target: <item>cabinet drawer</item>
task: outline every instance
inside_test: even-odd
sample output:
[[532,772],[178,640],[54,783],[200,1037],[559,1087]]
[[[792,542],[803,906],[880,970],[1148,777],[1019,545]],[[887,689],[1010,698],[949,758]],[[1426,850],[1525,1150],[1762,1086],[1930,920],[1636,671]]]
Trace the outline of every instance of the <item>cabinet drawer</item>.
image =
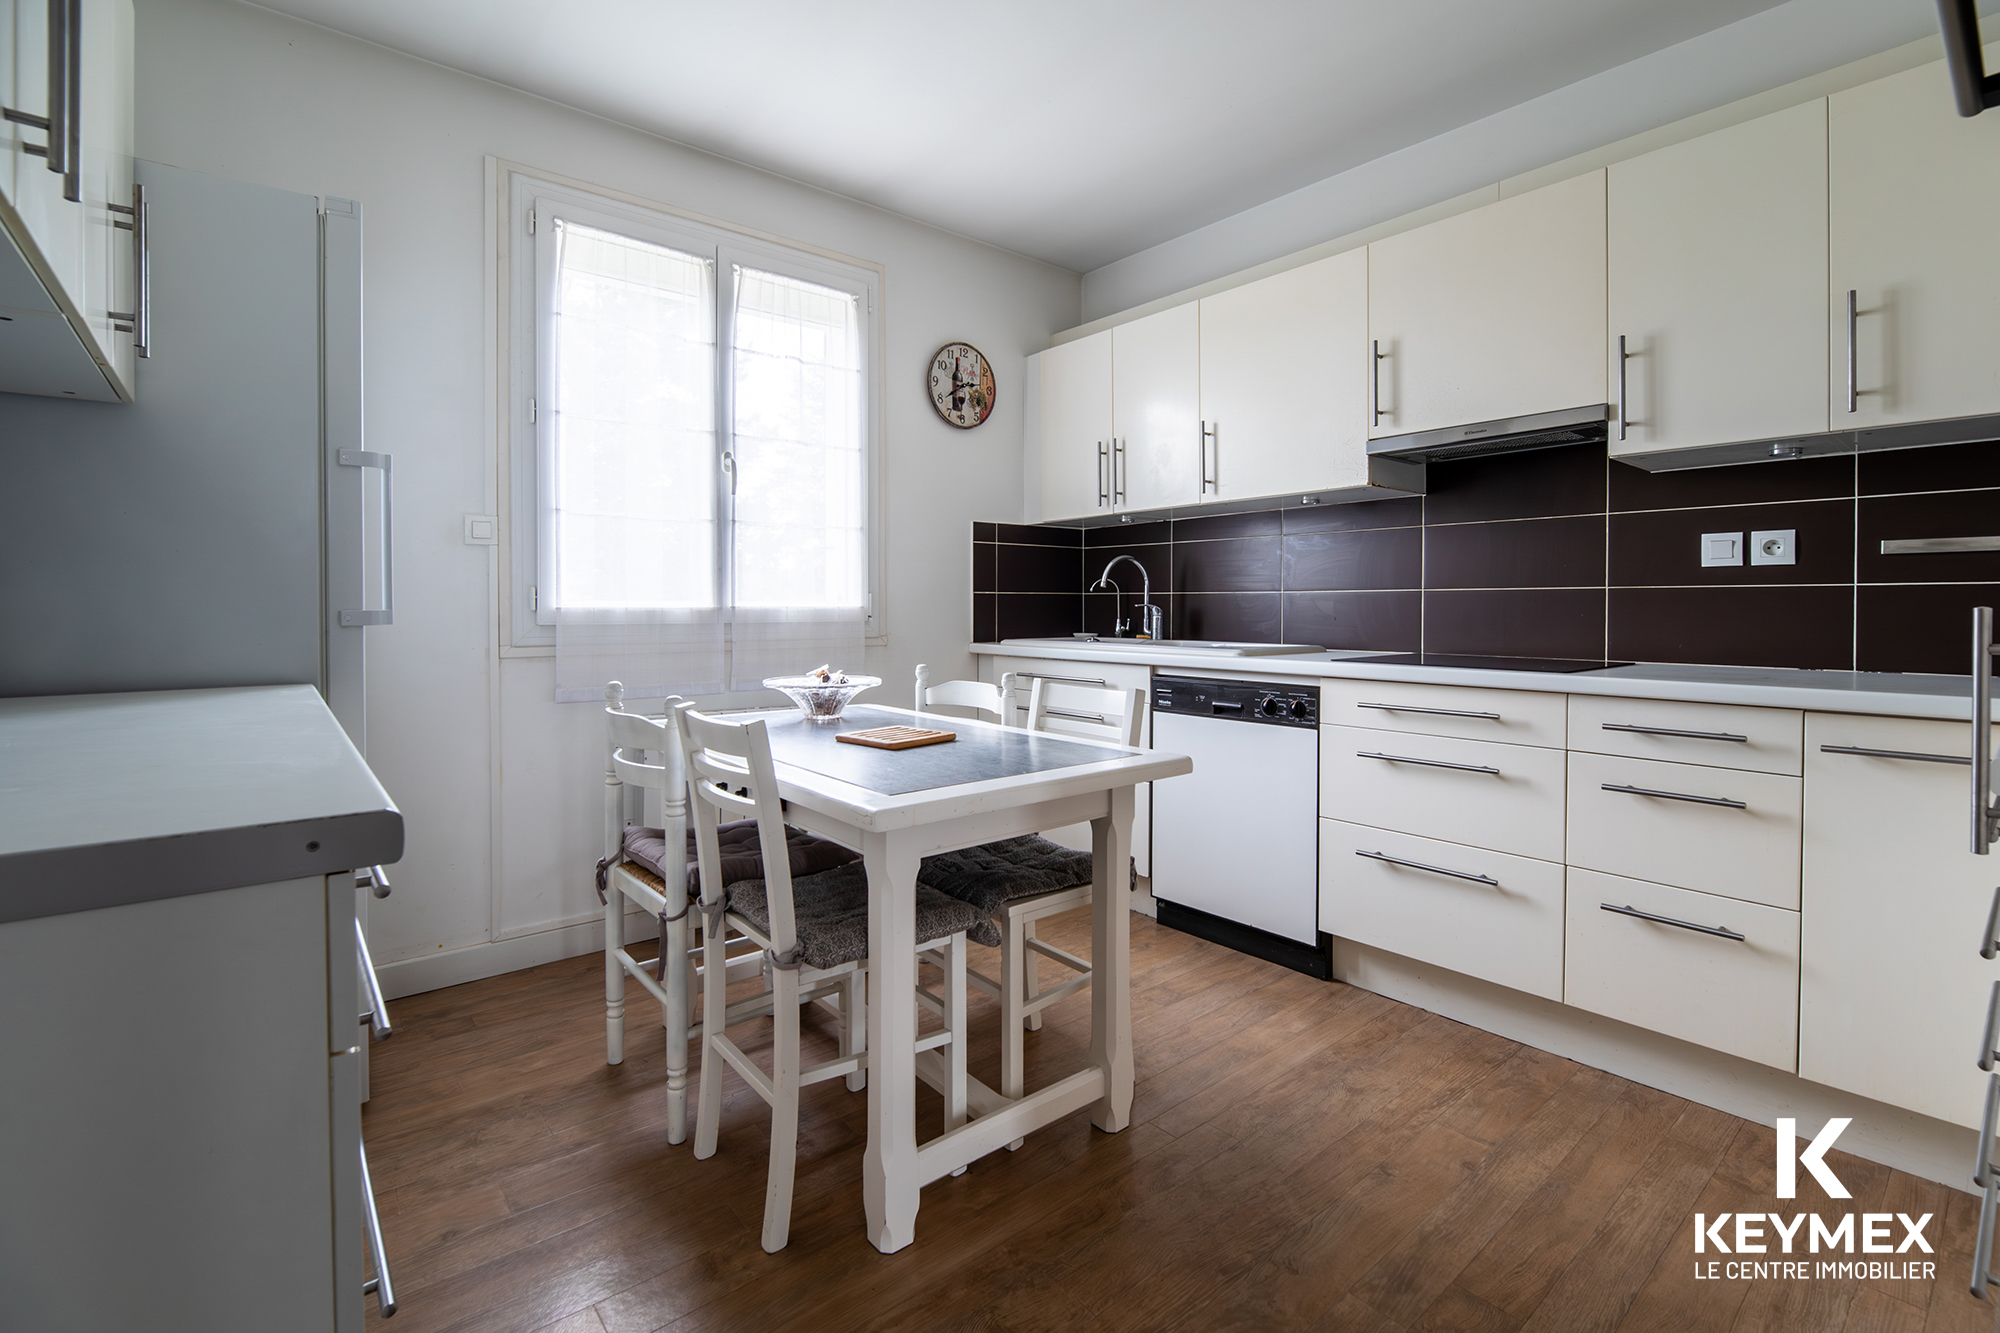
[[1563,860],[1564,754],[1558,750],[1328,725],[1321,730],[1321,814],[1326,817],[1554,862]]
[[[1572,1006],[1785,1070],[1796,1069],[1800,915],[1795,912],[1572,868],[1568,878],[1564,1001]],[[1682,925],[1643,919],[1607,907],[1650,913]],[[1734,939],[1689,927],[1726,931],[1743,938]]]
[[1568,863],[1575,866],[1796,910],[1799,899],[1801,780],[1770,774],[1573,752],[1569,757]]
[[1565,695],[1553,693],[1392,682],[1331,679],[1322,683],[1322,720],[1327,723],[1422,734],[1560,748],[1565,744]]
[[1564,920],[1564,866],[1325,819],[1320,821],[1319,927],[1326,932],[1554,1000],[1561,1000]]
[[1573,750],[1799,776],[1801,772],[1802,713],[1796,710],[1745,706],[1572,695],[1569,700],[1569,746]]

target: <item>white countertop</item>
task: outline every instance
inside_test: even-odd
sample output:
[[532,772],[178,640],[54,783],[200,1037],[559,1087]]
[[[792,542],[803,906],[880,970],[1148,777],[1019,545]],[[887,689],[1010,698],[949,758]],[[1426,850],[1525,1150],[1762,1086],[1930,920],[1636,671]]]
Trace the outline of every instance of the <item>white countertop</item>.
[[1376,654],[1338,650],[1294,655],[1241,657],[1097,647],[1081,642],[1074,648],[982,642],[970,645],[972,654],[1141,665],[1186,674],[1232,678],[1336,678],[1411,682],[1622,697],[1707,702],[1962,721],[1970,718],[1971,677],[1959,676],[1642,663],[1581,673],[1533,672],[1361,662],[1352,659]]
[[0,700],[0,922],[343,871],[401,858],[403,819],[313,687],[292,685]]

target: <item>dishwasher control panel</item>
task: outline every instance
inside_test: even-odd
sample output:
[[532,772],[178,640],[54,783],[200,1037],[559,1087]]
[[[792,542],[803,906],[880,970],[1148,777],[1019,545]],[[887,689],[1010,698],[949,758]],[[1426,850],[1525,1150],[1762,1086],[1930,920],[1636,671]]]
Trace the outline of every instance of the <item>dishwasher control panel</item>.
[[1316,685],[1167,676],[1156,676],[1151,683],[1153,712],[1216,717],[1279,726],[1314,728],[1318,726],[1320,693]]

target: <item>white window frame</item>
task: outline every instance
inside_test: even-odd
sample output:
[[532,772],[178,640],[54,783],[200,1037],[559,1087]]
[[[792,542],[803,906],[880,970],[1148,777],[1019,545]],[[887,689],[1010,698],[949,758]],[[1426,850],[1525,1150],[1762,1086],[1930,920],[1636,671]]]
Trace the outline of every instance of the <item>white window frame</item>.
[[[884,273],[882,266],[548,173],[497,163],[500,216],[506,228],[499,251],[506,317],[501,323],[502,410],[501,467],[507,485],[504,564],[509,576],[503,598],[502,650],[542,656],[554,651],[555,610],[539,591],[550,586],[553,552],[547,548],[547,486],[553,464],[553,413],[538,412],[537,403],[550,401],[547,313],[546,289],[553,283],[553,216],[711,258],[715,262],[717,457],[734,449],[729,433],[730,358],[734,306],[731,265],[741,265],[853,292],[858,299],[862,351],[863,508],[867,548],[864,633],[871,646],[887,642],[881,591],[885,585],[884,479],[882,414]],[[717,467],[719,533],[726,533],[731,519],[727,479]]]

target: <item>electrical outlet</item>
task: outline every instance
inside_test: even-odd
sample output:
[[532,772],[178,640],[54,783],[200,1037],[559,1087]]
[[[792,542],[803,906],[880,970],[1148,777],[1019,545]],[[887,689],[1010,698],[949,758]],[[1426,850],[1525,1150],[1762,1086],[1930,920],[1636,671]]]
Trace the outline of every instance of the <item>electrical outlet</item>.
[[1796,561],[1796,530],[1765,530],[1750,533],[1750,562],[1753,566],[1776,565],[1794,565]]
[[1739,566],[1743,564],[1743,532],[1730,533],[1706,533],[1701,536],[1701,566],[1708,567]]

